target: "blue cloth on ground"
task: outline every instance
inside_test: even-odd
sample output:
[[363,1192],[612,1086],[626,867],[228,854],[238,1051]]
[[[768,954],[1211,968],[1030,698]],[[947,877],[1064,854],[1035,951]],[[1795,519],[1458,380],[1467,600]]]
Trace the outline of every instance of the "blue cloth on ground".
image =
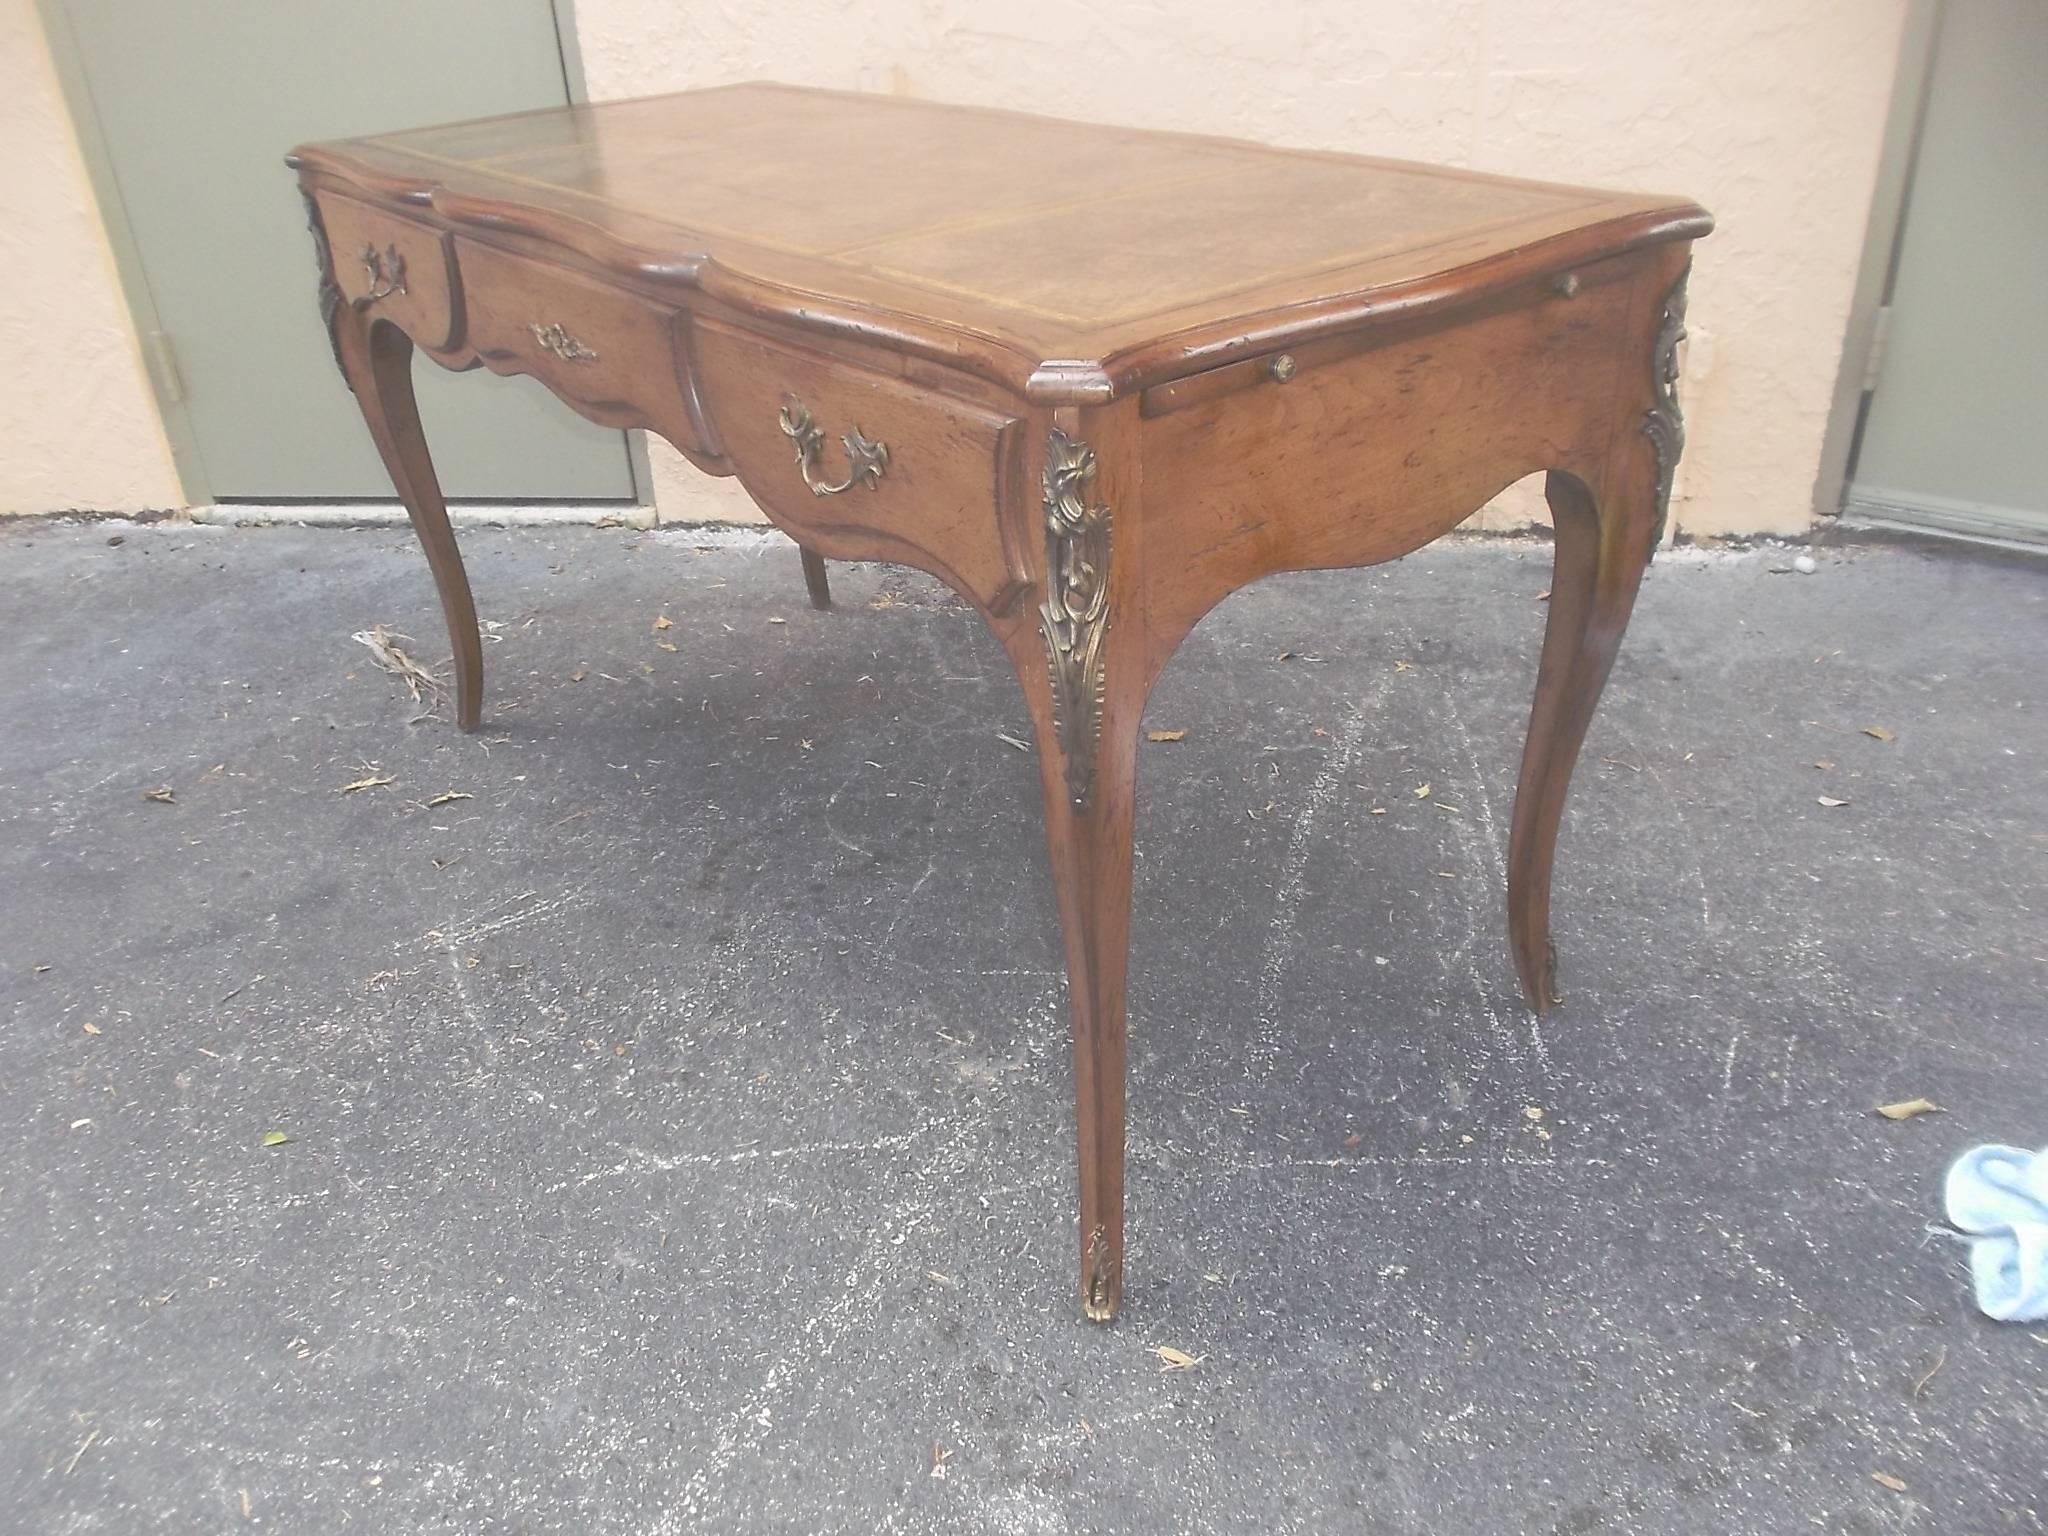
[[1977,1306],[1996,1321],[2048,1321],[2048,1147],[2038,1152],[1993,1143],[1969,1149],[1952,1165],[1945,1180],[1945,1201],[1950,1222],[1968,1236]]

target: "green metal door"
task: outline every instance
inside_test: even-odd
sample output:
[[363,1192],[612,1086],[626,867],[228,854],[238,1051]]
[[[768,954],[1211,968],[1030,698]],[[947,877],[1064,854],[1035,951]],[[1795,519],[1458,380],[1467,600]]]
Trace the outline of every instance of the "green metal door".
[[1863,428],[1844,511],[1860,516],[1981,535],[2048,542],[2048,307],[2042,300],[2041,263],[2048,232],[2048,12],[2041,0],[1961,0],[1942,7],[1916,154]]
[[[166,343],[206,496],[215,501],[389,499],[393,494],[319,326],[310,238],[285,154],[295,143],[560,104],[568,99],[563,57],[551,0],[110,0],[49,0],[50,27],[69,26],[69,44],[104,153],[141,269],[127,278],[145,283]],[[449,374],[424,360],[415,365],[420,407],[444,487],[451,498],[629,500],[635,493],[624,435],[576,419],[529,380]]]

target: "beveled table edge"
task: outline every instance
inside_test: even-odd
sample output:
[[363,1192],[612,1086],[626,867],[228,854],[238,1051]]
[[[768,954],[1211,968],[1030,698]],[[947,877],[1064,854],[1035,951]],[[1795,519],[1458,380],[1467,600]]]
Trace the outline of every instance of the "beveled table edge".
[[[1012,331],[935,319],[908,308],[915,287],[878,281],[877,289],[895,288],[903,304],[847,299],[748,270],[729,254],[657,249],[565,213],[520,200],[450,189],[443,179],[444,163],[371,138],[302,143],[284,158],[311,190],[321,185],[430,214],[451,229],[523,236],[557,248],[579,265],[656,290],[696,291],[769,321],[859,342],[878,343],[970,372],[1036,405],[1097,406],[1253,355],[1477,303],[1520,284],[1655,244],[1701,238],[1713,229],[1712,216],[1691,200],[1614,193],[1615,200],[1638,204],[1609,217],[1415,277],[1212,319],[1071,356],[1050,356]],[[1190,134],[1183,137],[1272,149],[1255,141]],[[1481,180],[1516,180],[1457,170]],[[677,236],[689,237],[678,214]]]

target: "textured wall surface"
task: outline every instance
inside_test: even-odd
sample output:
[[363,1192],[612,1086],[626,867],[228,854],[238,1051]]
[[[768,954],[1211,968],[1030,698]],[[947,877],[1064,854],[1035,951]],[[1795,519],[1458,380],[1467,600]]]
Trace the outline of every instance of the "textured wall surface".
[[[578,0],[576,16],[591,94],[597,99],[762,77],[1445,162],[1493,171],[1694,195],[1717,215],[1720,229],[1698,249],[1684,390],[1691,439],[1677,489],[1674,526],[1695,534],[1800,530],[1810,522],[1810,498],[1874,173],[1905,0],[1734,0],[1712,8],[1671,0],[1615,7],[1578,0],[1447,0],[1431,6],[1364,0],[1340,7],[1290,0],[1249,7],[1219,0],[1098,4],[1048,0],[1028,10],[945,0],[808,0],[765,9],[719,0]],[[0,185],[0,338],[11,364],[0,378],[0,511],[176,505],[176,481],[31,0],[0,0],[0,131],[15,172]],[[664,518],[754,517],[735,485],[699,476],[655,443],[657,498]],[[1484,514],[1496,526],[1540,514],[1528,482]],[[830,146],[820,146],[820,175],[834,174]]]
[[130,511],[182,505],[180,489],[75,137],[32,0],[0,0],[0,140],[8,165],[0,181],[0,416],[0,515],[71,509]]
[[[803,0],[772,7],[666,0],[578,0],[575,13],[593,99],[763,77],[1457,164],[1494,172],[1691,195],[1716,214],[1720,227],[1697,251],[1684,398],[1690,433],[1673,522],[1692,534],[1799,530],[1810,524],[1813,483],[1867,214],[1905,1],[1646,0],[1624,7],[1579,0],[1355,0],[1344,6],[1289,0],[1246,6],[1231,0],[1044,0],[1029,9],[944,0]],[[663,516],[746,516],[729,485],[711,486],[655,445]],[[1489,512],[1489,523],[1520,522],[1540,505],[1525,482]],[[820,145],[820,175],[852,171]]]

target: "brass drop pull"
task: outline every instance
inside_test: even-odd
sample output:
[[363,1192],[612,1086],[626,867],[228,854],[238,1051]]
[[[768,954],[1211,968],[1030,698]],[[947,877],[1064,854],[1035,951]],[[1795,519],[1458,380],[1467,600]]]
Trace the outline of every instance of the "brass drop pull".
[[819,478],[818,470],[825,434],[815,424],[807,408],[793,395],[784,395],[779,418],[780,430],[794,442],[797,464],[807,486],[817,496],[835,495],[861,483],[872,491],[889,466],[888,445],[864,438],[857,425],[840,438],[850,463],[845,479],[831,484]]
[[590,363],[598,360],[598,353],[572,336],[559,324],[543,324],[535,321],[529,325],[530,332],[542,348],[564,361],[572,363]]
[[366,308],[386,297],[406,294],[406,266],[404,258],[395,245],[388,245],[381,256],[372,244],[365,243],[358,255],[367,275],[368,291],[354,302],[356,308]]

